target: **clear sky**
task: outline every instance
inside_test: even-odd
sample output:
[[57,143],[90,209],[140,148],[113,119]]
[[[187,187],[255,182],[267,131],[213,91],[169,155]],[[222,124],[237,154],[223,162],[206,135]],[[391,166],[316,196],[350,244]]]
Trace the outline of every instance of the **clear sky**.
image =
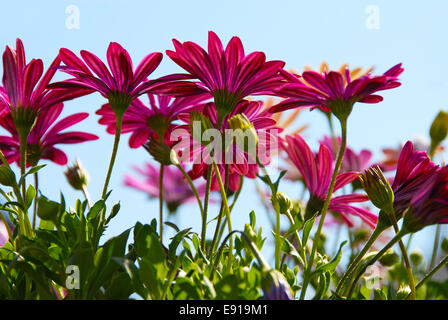
[[[27,58],[42,58],[47,67],[62,46],[77,52],[82,49],[90,50],[104,60],[109,41],[119,42],[129,51],[135,66],[147,53],[173,48],[171,39],[190,40],[206,46],[208,30],[216,31],[225,44],[234,34],[241,38],[247,52],[264,51],[269,59],[286,61],[286,67],[302,71],[305,65],[316,67],[324,60],[336,68],[345,62],[354,67],[361,66],[365,68],[375,65],[375,72],[381,73],[401,61],[406,71],[401,75],[402,87],[384,93],[384,101],[376,105],[357,104],[349,121],[348,137],[350,146],[357,150],[364,147],[373,150],[376,158],[381,158],[380,149],[386,146],[394,146],[417,135],[426,137],[430,123],[440,109],[448,110],[446,96],[448,81],[446,77],[448,45],[446,38],[448,2],[443,0],[421,1],[394,0],[296,1],[231,0],[225,1],[112,1],[100,0],[78,1],[10,1],[2,0],[2,17],[0,21],[0,47],[15,43],[15,38],[20,37],[24,42]],[[92,116],[75,128],[99,135],[101,140],[70,146],[63,146],[71,162],[78,156],[93,176],[89,188],[93,198],[99,198],[106,172],[113,140],[97,122],[98,118],[94,113],[105,101],[98,93],[66,103],[65,115],[76,112],[89,112]],[[146,195],[123,186],[123,174],[132,172],[131,165],[141,165],[150,158],[144,150],[131,150],[127,144],[128,137],[124,136],[118,153],[117,162],[110,185],[114,190],[110,198],[110,205],[120,200],[123,208],[107,230],[107,236],[117,234],[137,221],[146,222],[157,216],[157,201],[148,201]],[[41,173],[40,185],[48,197],[58,200],[60,191],[70,200],[83,195],[70,189],[62,172],[65,168],[50,163]],[[252,184],[246,184],[239,205],[233,213],[235,229],[241,229],[251,209],[256,209],[260,223],[266,223],[265,213],[254,193]],[[306,135],[313,146],[327,131],[327,124],[319,112],[303,112],[298,123],[311,125]],[[186,227],[192,223],[199,232],[199,212],[194,206],[180,209],[178,221]],[[181,70],[165,55],[162,63],[153,75],[158,76]],[[67,28],[73,25],[71,6],[79,11],[79,28]],[[297,194],[293,189],[287,188],[291,195]],[[59,74],[56,79],[63,79],[66,75]]]

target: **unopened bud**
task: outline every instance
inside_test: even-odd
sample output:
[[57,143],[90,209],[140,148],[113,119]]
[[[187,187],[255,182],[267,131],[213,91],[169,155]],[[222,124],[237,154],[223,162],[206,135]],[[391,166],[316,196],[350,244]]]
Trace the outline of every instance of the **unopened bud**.
[[264,272],[262,282],[262,287],[264,294],[264,298],[267,300],[294,300],[289,284],[285,278],[282,273],[272,268]]
[[394,251],[390,250],[391,251],[387,251],[379,260],[379,261],[382,265],[386,267],[390,267],[394,265],[399,262],[400,258]]
[[65,175],[68,181],[72,187],[76,190],[83,190],[87,185],[89,181],[89,175],[87,171],[83,166],[78,158],[72,166],[67,166],[67,171],[64,172]]
[[412,263],[416,266],[418,266],[423,260],[423,255],[421,251],[417,249],[410,253],[410,259]]
[[176,164],[176,160],[178,164],[177,156],[174,150],[173,150],[167,145],[163,142],[159,142],[159,141],[153,138],[150,138],[148,142],[143,146],[153,157],[156,161],[164,165]]
[[[275,196],[274,196],[279,206],[280,213],[285,214],[287,214],[292,208],[293,210],[293,204],[289,197],[284,193],[282,192],[277,192]],[[274,199],[271,199],[272,202],[274,202]]]
[[[235,138],[236,145],[241,149],[255,157],[256,157],[256,147],[258,143],[258,135],[256,129],[246,115],[242,114],[238,114],[228,119],[229,128],[233,131],[231,133],[231,137]],[[248,143],[246,144],[245,140],[246,136],[248,139]]]
[[383,174],[380,168],[377,165],[376,167],[372,167],[366,170],[361,174],[359,178],[362,185],[372,203],[378,208],[390,214],[391,209],[393,209],[394,193],[387,179]]
[[407,285],[401,284],[397,292],[397,300],[405,300],[407,297],[411,292],[411,290],[409,286]]
[[445,111],[440,111],[434,120],[430,128],[431,146],[431,152],[433,152],[438,145],[446,138],[448,131],[448,113],[444,112]]

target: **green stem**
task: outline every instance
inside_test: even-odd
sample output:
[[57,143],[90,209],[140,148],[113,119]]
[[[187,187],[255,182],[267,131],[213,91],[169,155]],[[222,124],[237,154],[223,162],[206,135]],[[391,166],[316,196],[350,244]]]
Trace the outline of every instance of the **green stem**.
[[362,259],[380,235],[384,230],[382,229],[376,228],[372,233],[368,240],[361,251],[359,252],[355,258],[350,264],[345,272],[343,276],[340,280],[338,284],[335,292],[338,294],[344,287],[344,284],[348,281],[350,284],[350,280],[353,276],[353,274]]
[[205,248],[206,242],[207,217],[208,213],[209,200],[211,184],[212,170],[212,166],[209,166],[207,173],[207,178],[205,194],[204,203],[203,218],[202,222],[201,235],[201,245],[204,251]]
[[[303,266],[306,270],[307,268],[307,261],[305,251],[301,241],[300,236],[297,230],[294,232],[298,245],[299,253],[303,261]],[[287,212],[286,215],[291,224],[291,226],[294,226],[295,223],[293,218],[290,212]]]
[[245,178],[241,177],[241,181],[238,189],[233,199],[233,201],[229,209],[231,213],[238,199],[242,189],[244,179]]
[[[227,165],[225,165],[225,179],[224,184],[226,195],[226,197],[229,193],[229,166]],[[221,227],[220,225],[220,229],[218,233],[217,243],[220,243],[221,240],[226,227],[227,222],[227,218],[225,215]],[[229,205],[229,211],[231,214],[231,208]]]
[[[415,301],[415,286],[414,281],[411,264],[409,260],[409,259],[406,248],[404,245],[402,240],[401,239],[398,241],[400,249],[402,253],[404,265],[408,274],[409,286],[411,290],[411,299]],[[399,233],[399,229],[398,227],[394,209],[393,210],[393,206],[390,210],[389,217],[390,217],[392,221],[393,227],[397,235]]]
[[82,191],[86,200],[87,200],[88,207],[90,210],[91,206],[91,203],[90,194],[89,194],[87,186],[83,185],[82,187]]
[[164,239],[162,238],[163,234],[163,183],[164,169],[164,165],[162,164],[160,164],[159,181],[159,231],[160,239]]
[[34,174],[35,190],[36,194],[34,200],[33,215],[33,219],[32,226],[33,230],[35,229],[36,225],[36,221],[38,205],[38,172],[35,172]]
[[407,233],[402,230],[400,232],[396,234],[394,238],[390,240],[391,241],[373,257],[359,270],[350,287],[350,289],[348,293],[347,298],[350,298],[353,292],[356,285],[360,278],[364,273],[370,265],[372,265],[380,258]]
[[201,213],[202,220],[204,221],[204,209],[203,209],[201,200],[197,190],[193,182],[188,174],[181,165],[177,164],[176,166],[182,173],[186,179],[189,184],[189,185],[195,196],[198,203],[199,208]]
[[441,229],[441,225],[439,223],[436,227],[436,229],[433,247],[432,255],[428,270],[430,270],[434,265],[437,257],[439,244],[440,240]]
[[280,216],[280,207],[277,200],[277,193],[276,188],[273,183],[269,176],[265,167],[261,162],[257,156],[257,164],[262,170],[264,174],[268,179],[268,184],[271,190],[272,195],[271,199],[273,207],[276,213],[275,230],[275,269],[279,270],[281,263],[281,239]]
[[[448,263],[448,256],[446,256],[429,272],[425,275],[425,277],[415,286],[416,290],[418,289],[428,280],[439,270],[447,263]],[[411,294],[411,293],[408,296],[408,298]]]
[[24,234],[30,236],[32,233],[31,224],[29,220],[27,208],[26,197],[26,180],[24,176],[25,175],[27,159],[27,144],[28,134],[19,134],[20,164],[20,168],[21,176],[24,177],[22,183],[21,189],[22,195],[21,194],[23,205],[22,216],[20,214],[18,215],[22,217],[19,220],[21,227],[21,232],[24,232]]
[[[118,149],[121,133],[123,115],[119,116],[116,116],[116,129],[113,148],[110,160],[109,166],[106,177],[102,193],[101,199],[104,200],[107,194],[109,182],[111,177],[112,172]],[[105,212],[103,212],[104,216]]]
[[223,214],[223,209],[224,205],[223,201],[221,201],[221,205],[219,210],[217,223],[215,229],[214,235],[209,249],[209,256],[213,256],[213,255],[215,251],[215,246],[217,245],[217,241],[221,223]]
[[339,149],[337,158],[327,195],[321,211],[321,216],[318,227],[315,234],[311,253],[309,262],[307,270],[305,271],[304,278],[303,286],[301,292],[300,298],[302,301],[305,297],[306,291],[310,281],[311,271],[314,261],[316,252],[320,238],[320,236],[326,215],[334,188],[339,169],[342,163],[343,158],[345,150],[347,139],[347,120],[340,120],[342,133],[341,144]]
[[[225,189],[217,164],[213,161],[213,165],[216,175],[220,189],[221,196],[224,204],[224,211],[228,222],[228,226],[229,234],[233,233],[232,232],[232,227],[230,217],[230,210],[228,204],[227,197]],[[227,271],[229,272],[233,271],[231,269],[233,262],[233,239],[231,236],[229,239],[229,256],[228,260]]]

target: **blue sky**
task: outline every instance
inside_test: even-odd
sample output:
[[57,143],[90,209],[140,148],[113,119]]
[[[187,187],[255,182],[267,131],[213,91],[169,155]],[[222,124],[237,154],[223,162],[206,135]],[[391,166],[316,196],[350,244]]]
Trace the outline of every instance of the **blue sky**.
[[[0,47],[15,43],[15,38],[20,37],[24,42],[27,58],[42,58],[47,67],[62,46],[77,52],[84,48],[104,59],[109,41],[117,41],[129,51],[135,66],[148,52],[172,50],[171,39],[190,40],[206,46],[208,30],[216,31],[225,44],[235,34],[242,39],[246,52],[264,51],[269,59],[284,60],[287,67],[301,71],[306,64],[317,68],[321,61],[326,61],[335,68],[344,63],[354,67],[376,66],[375,72],[381,73],[401,61],[406,69],[402,76],[402,87],[384,93],[384,101],[376,105],[357,104],[349,121],[348,144],[355,149],[368,148],[374,151],[376,159],[381,157],[380,150],[386,146],[395,146],[417,135],[426,137],[430,123],[440,109],[448,110],[445,98],[448,86],[445,72],[448,68],[447,56],[448,46],[446,39],[448,2],[434,0],[430,2],[397,0],[393,1],[365,0],[349,1],[233,1],[110,1],[100,0],[78,1],[47,1],[3,1],[0,23]],[[93,198],[99,198],[107,168],[113,137],[105,133],[105,128],[97,124],[98,116],[93,113],[105,102],[98,93],[67,103],[64,111],[66,115],[76,112],[89,112],[92,116],[75,128],[99,135],[101,140],[83,144],[63,147],[72,162],[78,156],[93,176],[89,188]],[[157,201],[149,201],[145,195],[123,186],[123,174],[132,172],[131,165],[141,165],[149,159],[145,151],[129,149],[126,135],[122,141],[110,185],[113,190],[109,205],[121,200],[122,210],[107,230],[107,235],[117,234],[137,221],[146,222],[157,216]],[[48,197],[58,200],[60,191],[70,200],[83,195],[70,189],[63,175],[64,168],[50,163],[41,173],[40,184]],[[255,209],[262,224],[266,225],[265,213],[253,192],[253,185],[248,183],[244,188],[240,204],[233,213],[235,229],[241,229],[251,209]],[[328,130],[325,120],[319,112],[303,112],[297,122],[311,125],[306,135],[312,145]],[[180,209],[178,220],[181,225],[193,224],[199,230],[199,212],[193,206]],[[79,29],[68,29],[66,8],[72,4],[79,8]],[[181,70],[165,55],[162,63],[153,75],[158,76]],[[370,5],[379,9],[379,30],[365,27],[370,15],[366,10]],[[62,79],[65,75],[58,75],[56,79]],[[292,187],[287,189],[296,194]]]

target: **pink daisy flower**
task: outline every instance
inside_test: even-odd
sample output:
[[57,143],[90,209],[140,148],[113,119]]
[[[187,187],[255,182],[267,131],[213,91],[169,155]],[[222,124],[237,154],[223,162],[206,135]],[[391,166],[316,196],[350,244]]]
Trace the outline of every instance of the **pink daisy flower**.
[[423,197],[426,192],[430,189],[434,182],[437,173],[441,168],[430,160],[426,152],[415,150],[412,142],[408,141],[404,146],[402,150],[398,161],[396,174],[391,186],[394,193],[394,206],[396,214],[400,219],[402,214],[412,203]]
[[16,39],[16,50],[9,46],[7,46],[3,54],[3,87],[0,87],[0,115],[3,115],[10,111],[15,125],[18,131],[27,135],[33,126],[37,116],[40,112],[60,103],[86,94],[91,91],[77,88],[68,90],[64,88],[59,89],[55,88],[50,89],[48,86],[56,71],[56,67],[60,64],[61,61],[58,56],[52,63],[44,75],[43,72],[43,63],[41,59],[32,59],[27,65],[22,40]]
[[135,98],[144,93],[149,91],[162,84],[164,79],[180,79],[174,75],[153,80],[147,80],[148,76],[157,68],[162,59],[162,54],[157,52],[148,54],[134,70],[132,61],[127,51],[119,44],[115,42],[110,42],[107,52],[107,60],[110,70],[106,66],[98,57],[89,51],[83,50],[80,52],[82,60],[76,56],[73,52],[65,48],[61,48],[59,55],[62,61],[66,65],[60,67],[61,70],[73,76],[74,78],[53,84],[53,87],[72,88],[85,88],[98,92],[108,99],[114,111],[123,114]]
[[274,113],[294,108],[298,108],[311,107],[311,109],[319,107],[322,111],[329,112],[333,112],[338,118],[343,115],[350,113],[353,104],[357,102],[368,103],[378,103],[384,99],[375,93],[379,91],[395,88],[401,85],[397,77],[404,71],[400,64],[398,64],[379,76],[373,76],[369,74],[363,75],[351,81],[350,74],[348,67],[344,72],[336,71],[332,71],[320,73],[313,71],[307,71],[303,72],[302,77],[283,71],[281,72],[288,78],[289,83],[274,91],[286,99],[274,106],[270,108],[270,112]]
[[[63,104],[59,103],[49,108],[45,109],[40,112],[37,118],[36,123],[28,136],[27,145],[27,165],[35,166],[42,159],[49,160],[60,165],[65,165],[67,162],[67,156],[63,151],[55,147],[57,144],[75,144],[98,139],[96,135],[79,131],[61,132],[61,131],[78,123],[88,117],[88,113],[78,113],[71,115],[56,122],[60,115],[63,109]],[[7,130],[11,135],[9,136],[0,136],[0,147],[10,163],[20,160],[19,136],[13,122],[11,113],[10,112],[0,119],[0,126]]]
[[[310,197],[305,212],[305,218],[309,219],[317,212],[321,210],[326,198],[334,168],[334,161],[331,152],[325,145],[321,145],[317,154],[314,154],[303,138],[298,134],[291,136],[286,136],[286,143],[283,144],[283,148],[287,153],[291,161],[296,165],[302,176],[305,184],[310,193]],[[368,224],[372,228],[376,226],[377,216],[365,209],[351,205],[351,203],[358,203],[368,201],[367,195],[354,193],[349,195],[332,196],[329,206],[329,211],[339,214],[348,226],[352,226],[353,224],[347,215],[358,216]],[[341,173],[337,176],[334,191],[338,190],[344,186],[358,178],[359,172],[350,171]]]
[[[196,200],[194,193],[182,173],[178,168],[170,166],[165,166],[164,170],[163,187],[163,198],[170,212],[175,212],[179,206],[185,203],[191,202]],[[125,175],[124,180],[125,185],[147,193],[150,198],[159,198],[159,187],[158,183],[160,168],[161,167],[150,163],[146,163],[143,168],[135,166],[132,168],[139,174],[139,178],[135,178],[129,175]],[[205,196],[205,183],[195,184],[196,188],[200,197]]]
[[[233,37],[224,50],[221,40],[211,30],[208,35],[208,52],[197,44],[189,41],[182,43],[177,40],[173,40],[175,51],[167,50],[166,54],[176,63],[188,72],[188,76],[199,80],[201,82],[190,82],[190,86],[195,88],[196,93],[209,93],[213,96],[221,119],[233,110],[242,99],[250,95],[256,95],[273,94],[274,90],[284,83],[284,78],[279,72],[283,67],[285,63],[281,61],[267,61],[264,52],[253,52],[246,55],[240,38]],[[166,87],[169,94],[179,86],[185,86],[185,81],[180,82],[173,82]]]
[[448,223],[448,166],[445,166],[432,176],[422,189],[419,194],[414,197],[411,202],[411,209],[408,215],[405,216],[404,225],[410,229],[410,231],[415,232],[426,226],[434,224],[444,224]]
[[[123,123],[121,133],[126,133],[131,132],[129,143],[130,148],[138,148],[147,142],[150,137],[158,139],[161,135],[165,141],[170,132],[174,122],[180,114],[189,112],[195,109],[202,100],[207,97],[201,95],[195,96],[174,98],[169,96],[155,95],[148,93],[149,105],[144,104],[139,98],[134,100],[123,117]],[[95,113],[101,116],[99,123],[107,126],[107,132],[114,135],[116,131],[116,118],[114,113],[109,104],[105,104]]]

